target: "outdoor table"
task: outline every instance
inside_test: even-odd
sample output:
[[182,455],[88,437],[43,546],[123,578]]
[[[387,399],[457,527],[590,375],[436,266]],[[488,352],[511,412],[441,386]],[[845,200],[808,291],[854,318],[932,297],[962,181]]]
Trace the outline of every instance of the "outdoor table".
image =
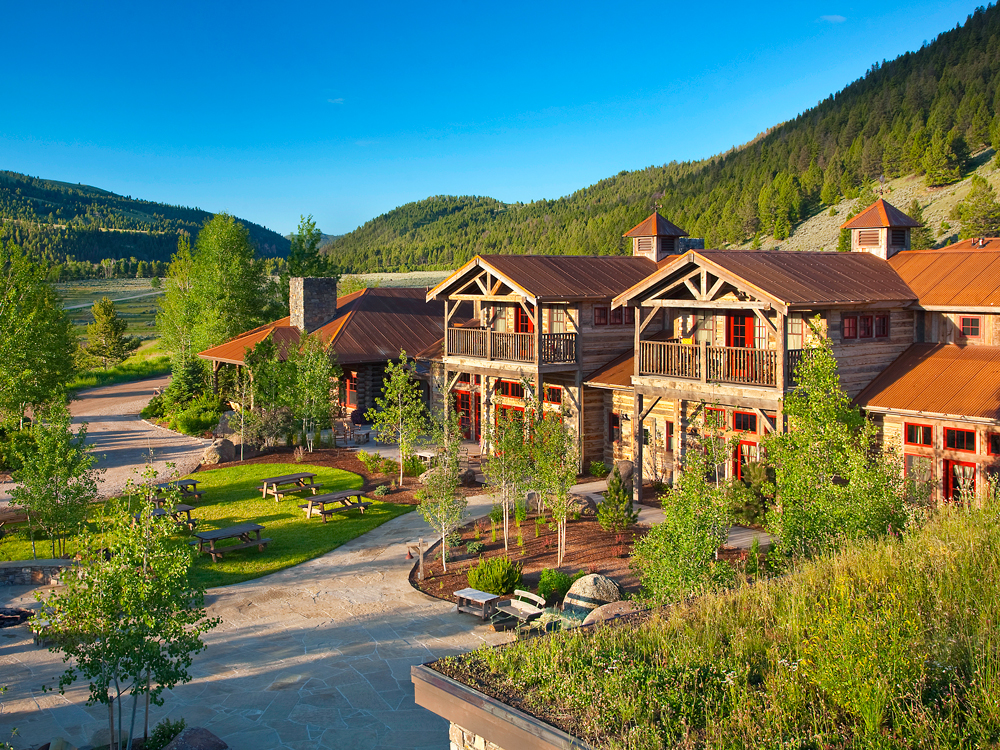
[[[262,498],[265,498],[269,492],[274,495],[276,501],[280,499],[279,492],[279,487],[290,485],[296,485],[301,489],[309,489],[320,486],[314,482],[316,474],[308,472],[301,472],[292,474],[263,479],[260,488],[262,491]],[[315,488],[313,492],[315,495]]]
[[[363,494],[361,490],[346,490],[337,492],[322,494],[309,498],[308,502],[299,506],[305,511],[307,519],[311,518],[316,510],[325,524],[328,517],[331,513],[357,509],[363,514],[370,503],[361,501]],[[357,498],[356,502],[350,502],[351,498]],[[327,509],[327,505],[332,506]]]
[[461,612],[465,612],[479,616],[483,620],[487,620],[492,616],[501,597],[488,592],[484,592],[473,588],[466,588],[454,592],[457,602],[457,609]]
[[[232,551],[256,546],[262,552],[272,539],[261,539],[261,532],[264,527],[255,523],[243,523],[235,526],[195,533],[199,552],[210,554],[213,562]],[[216,548],[216,542],[227,539],[239,539],[242,543],[224,547]]]
[[174,481],[161,483],[153,485],[154,493],[154,499],[158,507],[162,507],[165,501],[164,494],[175,489],[179,490],[181,497],[187,499],[201,498],[202,492],[197,490],[197,485],[201,482],[191,479],[183,479]]
[[420,459],[423,464],[430,466],[435,458],[439,455],[437,450],[423,449],[422,450],[414,451],[414,455]]

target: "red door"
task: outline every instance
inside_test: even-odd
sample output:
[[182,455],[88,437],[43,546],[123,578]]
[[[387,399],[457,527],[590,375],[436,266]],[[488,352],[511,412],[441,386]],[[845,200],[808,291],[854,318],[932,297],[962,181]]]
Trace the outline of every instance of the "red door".
[[480,398],[479,393],[472,393],[464,391],[455,391],[456,410],[459,416],[460,427],[464,439],[471,440],[480,440]]
[[534,333],[534,327],[531,318],[521,306],[515,307],[515,332],[520,333]]
[[739,312],[732,312],[727,315],[727,346],[743,351],[734,351],[730,350],[725,352],[725,373],[727,377],[743,380],[749,379],[753,376],[754,362],[753,355],[749,350],[753,350],[754,344],[755,322],[753,313]]
[[967,504],[971,504],[975,494],[975,484],[976,464],[972,462],[967,462],[951,460],[944,460],[944,492],[945,500],[951,502],[963,502]]

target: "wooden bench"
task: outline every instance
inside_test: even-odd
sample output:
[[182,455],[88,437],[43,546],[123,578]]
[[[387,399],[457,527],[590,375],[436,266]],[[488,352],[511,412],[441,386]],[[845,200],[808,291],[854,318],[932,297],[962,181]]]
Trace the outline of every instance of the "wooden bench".
[[317,512],[322,516],[323,523],[326,523],[329,516],[334,513],[343,512],[358,508],[363,515],[365,509],[372,504],[369,502],[359,502],[323,509]]
[[[286,495],[293,495],[310,489],[315,496],[317,488],[322,487],[322,483],[314,483],[302,486],[295,486],[287,488],[278,489],[273,492],[276,497],[283,497]],[[256,489],[262,489],[261,485]]]
[[524,623],[528,623],[542,615],[544,611],[545,601],[542,597],[527,591],[515,589],[513,598],[497,605],[496,610],[513,617]]

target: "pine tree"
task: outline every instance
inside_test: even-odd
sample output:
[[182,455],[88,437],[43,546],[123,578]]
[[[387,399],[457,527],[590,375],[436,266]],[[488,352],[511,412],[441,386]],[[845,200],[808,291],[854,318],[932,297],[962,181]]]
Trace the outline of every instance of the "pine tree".
[[912,229],[910,246],[912,250],[921,250],[930,249],[933,245],[933,238],[931,230],[925,224],[921,204],[914,198],[908,206],[907,213],[913,220],[920,224],[920,226]]
[[991,237],[1000,236],[1000,204],[993,189],[985,179],[978,175],[973,175],[971,182],[971,188],[969,193],[959,206],[959,214],[963,223],[959,239],[965,239],[973,237]]
[[140,338],[125,335],[127,328],[127,322],[119,317],[114,302],[106,296],[94,303],[92,310],[94,322],[87,326],[88,343],[86,348],[89,354],[100,359],[103,367],[106,369],[121,362],[129,356],[141,345]]
[[603,529],[611,533],[619,533],[638,521],[638,512],[633,510],[631,494],[624,486],[618,467],[616,465],[608,482],[604,500],[600,503],[597,509],[597,520]]

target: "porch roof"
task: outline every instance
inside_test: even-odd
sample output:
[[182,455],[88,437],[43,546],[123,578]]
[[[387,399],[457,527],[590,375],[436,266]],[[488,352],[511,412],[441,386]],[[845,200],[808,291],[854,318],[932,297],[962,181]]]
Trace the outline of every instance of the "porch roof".
[[594,372],[584,378],[585,385],[597,387],[616,389],[632,389],[632,377],[634,373],[634,348],[630,348],[620,355],[611,360]]

